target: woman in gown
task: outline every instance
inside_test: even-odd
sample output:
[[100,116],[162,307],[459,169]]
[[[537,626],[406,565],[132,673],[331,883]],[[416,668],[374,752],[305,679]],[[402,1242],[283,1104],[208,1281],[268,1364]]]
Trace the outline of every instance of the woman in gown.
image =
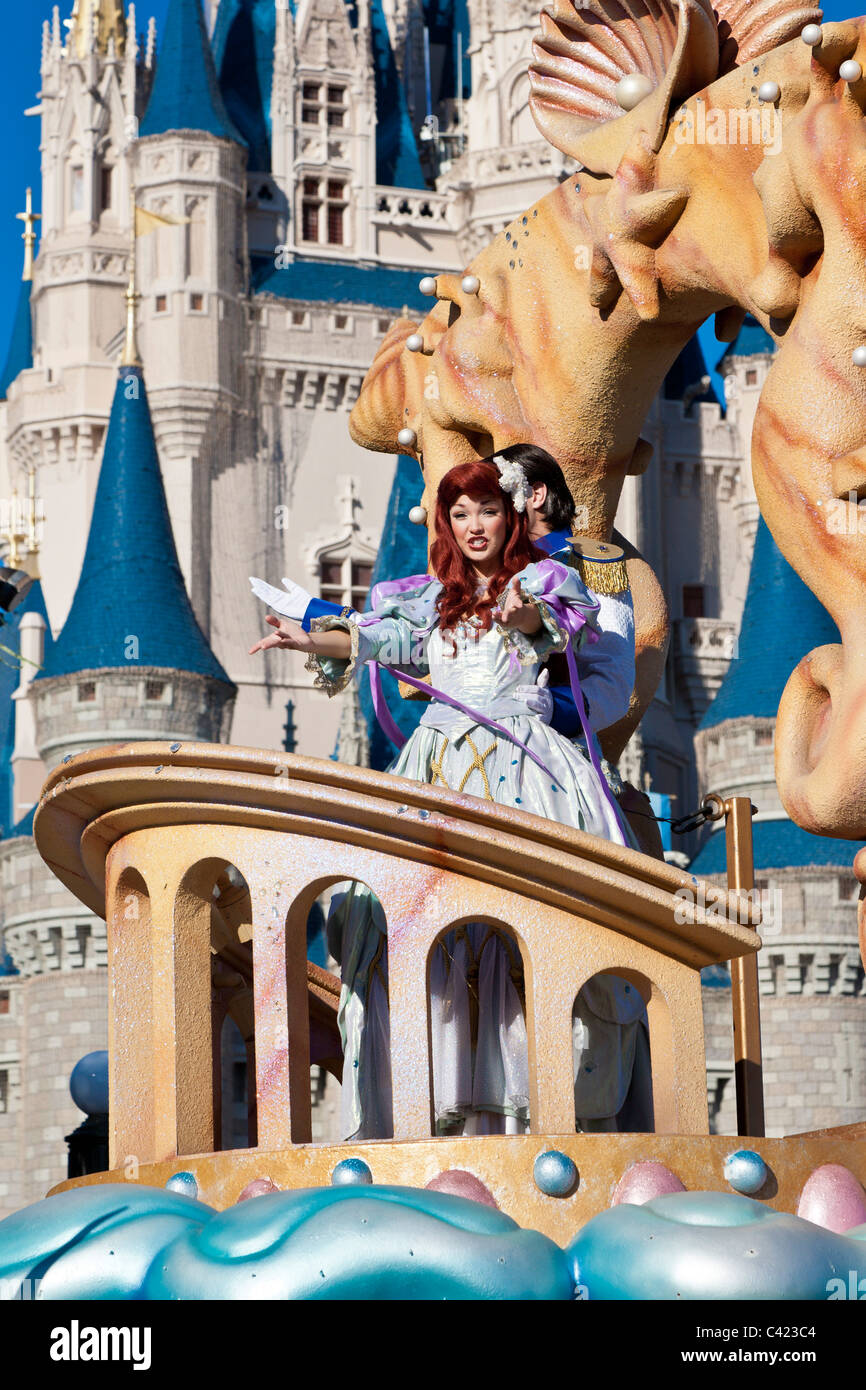
[[[546,557],[528,538],[525,475],[513,464],[483,460],[452,468],[439,485],[431,569],[437,577],[415,588],[387,585],[391,592],[369,614],[315,619],[308,634],[289,620],[266,619],[276,630],[251,650],[277,646],[309,652],[308,667],[329,696],[342,692],[364,660],[427,676],[434,695],[419,725],[388,770],[397,775],[514,806],[623,844],[635,844],[603,780],[583,748],[554,732],[515,695],[517,687],[535,679],[551,651],[580,650],[582,671],[590,669],[598,606],[576,571]],[[513,939],[484,923],[453,930],[439,943],[431,967],[431,1012],[436,1133],[524,1133],[528,1123],[528,1064],[519,954]],[[339,1022],[344,1045],[342,1127],[345,1138],[383,1138],[392,1134],[387,989],[386,923],[377,899],[364,886],[352,885],[346,894],[334,895],[328,925],[329,947],[341,964],[342,987]],[[576,1122],[580,1128],[605,1128],[623,1104],[641,1048],[642,1001],[634,988],[608,974],[585,985],[575,1014]]]

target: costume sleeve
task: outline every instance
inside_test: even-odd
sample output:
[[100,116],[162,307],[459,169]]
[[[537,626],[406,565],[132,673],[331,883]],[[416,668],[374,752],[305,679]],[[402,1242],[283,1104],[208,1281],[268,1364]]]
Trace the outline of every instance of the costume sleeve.
[[595,594],[599,607],[597,624],[600,640],[583,646],[578,654],[578,674],[589,708],[589,726],[596,732],[607,728],[625,716],[628,710],[635,681],[635,636],[633,604],[630,591],[614,595]]
[[531,664],[555,651],[565,651],[570,633],[576,647],[582,646],[588,633],[595,633],[598,601],[588,590],[576,571],[554,560],[549,559],[528,566],[517,575],[524,600],[536,607],[542,624],[540,631],[531,638],[513,629],[499,628],[507,648],[515,653],[523,664]]
[[354,616],[356,610],[329,602],[318,598],[311,597],[301,621],[301,625],[304,631],[310,632],[313,620],[322,616],[341,616],[345,618]]
[[315,675],[315,685],[332,697],[345,689],[360,664],[373,659],[385,666],[402,668],[423,675],[428,673],[427,641],[438,620],[435,604],[441,585],[436,581],[426,584],[421,590],[405,592],[385,599],[376,612],[344,616],[325,615],[312,620],[310,628],[313,633],[337,629],[347,631],[352,642],[349,660],[310,654],[305,667]]
[[553,700],[553,713],[549,724],[553,730],[565,738],[572,739],[578,737],[583,732],[570,685],[548,687]]

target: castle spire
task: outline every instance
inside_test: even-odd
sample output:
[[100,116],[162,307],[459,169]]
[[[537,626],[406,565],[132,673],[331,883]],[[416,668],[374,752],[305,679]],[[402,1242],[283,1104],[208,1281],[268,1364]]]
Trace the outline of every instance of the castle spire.
[[23,273],[6,361],[0,376],[0,400],[5,399],[10,385],[22,371],[33,368],[33,343],[31,305],[31,296],[33,273],[33,253],[36,240],[35,224],[41,217],[32,211],[32,190],[27,188],[25,211],[16,215],[24,224],[23,240],[25,244]]
[[152,93],[139,129],[140,138],[180,130],[203,131],[223,139],[244,143],[228,115],[220,91],[200,0],[170,0]]
[[34,685],[43,679],[97,669],[161,668],[208,677],[233,693],[234,685],[213,653],[195,617],[180,568],[164,491],[142,368],[129,363],[120,369],[105,444],[84,560],[68,618]]
[[25,212],[16,214],[17,219],[24,223],[24,231],[21,236],[25,244],[24,263],[22,281],[27,282],[32,281],[33,275],[34,250],[36,239],[35,223],[41,220],[41,214],[34,213],[32,207],[32,190],[29,186],[26,191],[26,197]]
[[83,58],[93,50],[106,55],[111,46],[118,57],[123,55],[126,36],[126,22],[122,0],[75,0],[72,16],[67,22],[69,30],[68,48],[77,58]]
[[141,368],[142,364],[137,341],[137,307],[141,297],[137,289],[137,264],[136,260],[137,240],[137,212],[135,204],[135,196],[133,190],[132,201],[130,271],[130,277],[125,295],[126,305],[126,321],[125,338],[121,362],[121,367]]

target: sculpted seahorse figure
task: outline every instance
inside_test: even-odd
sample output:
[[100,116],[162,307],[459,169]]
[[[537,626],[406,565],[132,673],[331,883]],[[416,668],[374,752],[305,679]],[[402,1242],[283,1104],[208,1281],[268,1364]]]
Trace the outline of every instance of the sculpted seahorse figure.
[[[733,341],[746,311],[754,314],[779,345],[756,415],[752,465],[760,507],[782,551],[836,619],[843,645],[810,653],[791,678],[779,712],[777,771],[783,802],[794,820],[814,833],[866,838],[866,643],[862,642],[866,560],[856,503],[866,492],[866,373],[851,354],[866,342],[866,223],[862,214],[866,152],[866,19],[820,26],[820,10],[786,0],[708,4],[706,0],[660,0],[650,7],[611,0],[554,0],[544,12],[530,72],[534,118],[545,136],[584,167],[512,222],[466,269],[480,287],[456,274],[436,277],[437,302],[421,325],[398,319],[385,338],[352,414],[352,437],[368,447],[394,453],[399,429],[414,430],[429,516],[439,478],[455,463],[528,438],[557,456],[597,538],[610,536],[624,476],[647,467],[652,448],[640,438],[641,425],[668,368],[702,322],[714,313],[719,340]],[[606,752],[614,758],[653,695],[667,636],[658,587],[645,572],[634,587],[638,643],[645,657],[629,719],[607,735]],[[827,525],[833,504],[854,510],[853,525]],[[412,332],[422,336],[421,352],[405,349]]]

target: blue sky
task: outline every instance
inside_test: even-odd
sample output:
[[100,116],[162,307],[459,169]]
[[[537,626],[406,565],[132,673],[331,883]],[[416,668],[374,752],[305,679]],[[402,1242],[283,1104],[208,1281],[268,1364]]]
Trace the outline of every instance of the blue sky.
[[[0,190],[0,366],[5,358],[20,280],[23,251],[21,239],[22,224],[15,220],[15,214],[23,209],[26,186],[33,186],[36,211],[40,210],[39,119],[22,115],[25,109],[37,103],[42,21],[51,15],[51,0],[5,0],[3,7],[3,42],[0,54],[0,115],[6,134],[4,160],[5,174]],[[137,26],[144,30],[151,13],[161,26],[169,0],[137,0]],[[701,329],[701,343],[711,368],[723,349],[715,340],[711,321]],[[830,0],[823,11],[827,20],[840,20],[853,12],[849,0]],[[61,17],[71,15],[73,0],[60,0]],[[715,377],[717,391],[721,394],[720,380]]]

